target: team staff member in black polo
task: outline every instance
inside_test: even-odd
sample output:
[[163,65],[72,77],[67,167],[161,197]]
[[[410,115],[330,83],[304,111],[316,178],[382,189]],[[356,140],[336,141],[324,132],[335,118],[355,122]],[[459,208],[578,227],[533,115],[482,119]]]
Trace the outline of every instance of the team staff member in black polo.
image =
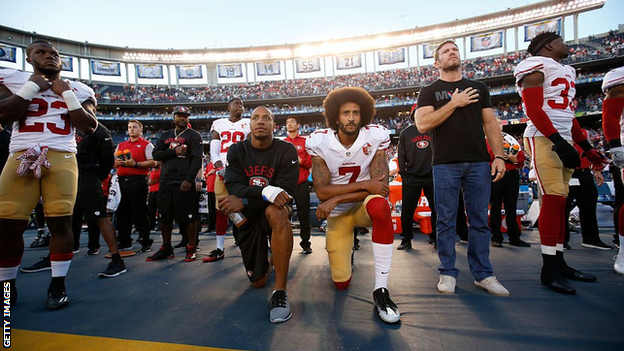
[[[431,132],[421,133],[413,124],[405,129],[400,133],[398,149],[398,161],[399,173],[403,181],[402,188],[402,207],[401,218],[403,239],[398,248],[400,250],[412,249],[411,241],[413,237],[413,217],[419,201],[422,190],[428,200],[431,211],[432,232],[430,235],[430,242],[436,242],[436,223],[437,215],[435,210],[432,165],[432,155]],[[413,120],[417,104],[412,107],[411,116]]]
[[120,251],[132,250],[132,240],[131,236],[133,221],[139,233],[139,241],[143,247],[150,246],[152,242],[149,238],[150,233],[148,212],[146,202],[148,189],[147,176],[150,168],[154,167],[155,163],[152,156],[153,147],[152,143],[142,138],[143,124],[137,120],[128,120],[128,131],[129,139],[119,144],[116,151],[130,150],[132,157],[128,160],[115,159],[121,194],[121,201],[116,212],[118,224],[118,240]]
[[260,106],[253,111],[251,118],[251,138],[237,143],[231,146],[227,156],[228,165],[225,176],[225,184],[229,195],[219,200],[219,207],[227,214],[241,211],[248,221],[240,227],[238,240],[248,277],[255,288],[261,288],[266,284],[269,270],[268,243],[270,239],[275,271],[275,288],[269,305],[271,322],[275,323],[287,321],[292,315],[286,292],[288,270],[293,244],[292,228],[290,224],[291,204],[290,200],[295,191],[299,174],[299,168],[296,149],[289,143],[273,138],[274,116],[266,107]]
[[[100,277],[115,277],[127,271],[118,251],[115,228],[107,216],[107,199],[102,190],[102,181],[107,178],[114,163],[113,143],[111,135],[108,129],[98,122],[98,126],[93,133],[86,135],[80,131],[76,131],[76,138],[78,150],[77,159],[79,169],[78,194],[73,217],[72,229],[76,243],[76,236],[80,235],[83,214],[87,221],[93,221],[99,227],[112,255],[112,260],[107,269],[99,274]],[[89,254],[97,254],[99,250],[99,231],[89,231]],[[89,111],[95,116],[95,106],[90,106]]]
[[155,254],[147,258],[147,261],[155,261],[167,259],[174,257],[173,249],[171,245],[171,236],[174,218],[180,226],[184,226],[188,234],[185,262],[196,261],[196,251],[198,208],[198,199],[196,194],[195,179],[202,165],[203,152],[201,135],[196,131],[190,128],[189,124],[190,108],[182,106],[175,106],[173,114],[175,128],[160,135],[153,153],[155,161],[162,161],[161,170],[158,206],[161,217],[161,229],[163,240],[163,245]]

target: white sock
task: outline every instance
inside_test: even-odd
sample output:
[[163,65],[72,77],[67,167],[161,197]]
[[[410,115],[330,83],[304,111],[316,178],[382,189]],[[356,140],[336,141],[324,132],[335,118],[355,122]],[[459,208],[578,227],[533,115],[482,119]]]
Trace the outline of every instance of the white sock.
[[619,235],[620,248],[619,249],[619,254],[624,254],[624,237],[623,235]]
[[216,235],[217,241],[217,248],[223,251],[224,251],[224,249],[225,235]]
[[555,256],[557,251],[559,250],[558,247],[559,244],[556,244],[558,245],[554,247],[552,246],[541,245],[541,250],[542,254],[550,255]]
[[0,267],[0,281],[7,281],[9,280],[16,279],[17,274],[19,266],[20,265],[13,267]]
[[393,250],[393,244],[381,244],[372,242],[374,260],[375,274],[375,285],[374,290],[377,290],[379,288],[387,288],[387,285],[389,273],[391,267]]
[[71,260],[66,260],[68,261],[51,261],[52,278],[53,277],[64,277],[67,275],[69,268],[71,264]]

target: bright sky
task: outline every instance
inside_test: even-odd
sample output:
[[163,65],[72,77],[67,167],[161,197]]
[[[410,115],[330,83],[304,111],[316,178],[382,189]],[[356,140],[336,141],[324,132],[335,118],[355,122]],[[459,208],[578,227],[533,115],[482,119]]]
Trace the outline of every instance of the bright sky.
[[[248,0],[232,1],[171,1],[157,0],[143,1],[112,0],[92,2],[77,2],[73,0],[57,0],[53,1],[33,0],[23,3],[13,0],[0,0],[1,11],[0,24],[20,29],[63,38],[101,44],[135,48],[173,48],[177,49],[257,46],[290,43],[295,43],[379,33],[450,21],[535,3],[540,0],[468,0],[389,0],[385,1],[333,0],[294,1],[288,0],[252,1]],[[624,22],[624,0],[608,0],[602,9],[580,15],[579,37],[606,32]],[[566,21],[566,39],[571,39],[571,21]]]

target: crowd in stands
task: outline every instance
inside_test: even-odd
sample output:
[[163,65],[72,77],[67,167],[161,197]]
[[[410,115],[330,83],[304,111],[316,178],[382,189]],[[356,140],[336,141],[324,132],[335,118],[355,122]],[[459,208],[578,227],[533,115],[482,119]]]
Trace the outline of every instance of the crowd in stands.
[[[347,86],[358,86],[370,91],[381,91],[389,89],[424,86],[438,79],[438,71],[433,65],[416,68],[403,69],[330,77],[226,85],[185,87],[153,86],[96,86],[97,97],[101,103],[128,104],[179,103],[202,103],[226,101],[235,96],[248,100],[276,99],[309,96],[324,96],[335,88]],[[588,44],[569,44],[570,56],[562,63],[571,64],[619,55],[624,55],[624,36],[613,31],[609,36],[602,38],[594,38],[587,41]],[[511,74],[518,63],[526,57],[526,52],[497,56],[476,58],[464,60],[463,67],[465,76],[471,79],[476,79]]]
[[589,42],[596,45],[601,46],[605,48],[606,52],[617,56],[624,55],[624,33],[620,33],[616,30],[609,31],[609,35],[601,38],[597,38],[592,36],[589,37]]
[[[151,117],[168,118],[170,114],[157,109],[149,110],[139,110],[125,109],[121,110],[113,109],[108,109],[104,107],[99,110],[100,116],[107,117],[134,118],[147,118]],[[573,106],[577,112],[598,113],[602,110],[602,101],[604,98],[603,94],[593,93],[586,96],[581,96],[574,99]],[[517,95],[515,100],[503,102],[495,106],[495,114],[503,120],[524,118],[521,100]],[[269,108],[277,115],[286,115],[302,113],[322,113],[322,106],[306,105],[270,105]],[[395,96],[377,97],[377,104],[390,103],[401,106],[405,106],[406,111],[416,101],[415,97],[410,95],[406,96],[400,95]],[[192,109],[193,116],[205,117],[205,119],[223,118],[227,115],[226,111],[219,111],[200,109]],[[398,116],[388,119],[383,119],[381,123],[390,129],[396,129],[400,130],[406,127],[404,117]],[[318,123],[313,123],[304,127],[303,134],[308,135],[318,128]],[[281,133],[277,136],[285,136],[285,129]],[[511,89],[511,87],[504,87],[504,89]],[[377,119],[374,123],[378,123]]]

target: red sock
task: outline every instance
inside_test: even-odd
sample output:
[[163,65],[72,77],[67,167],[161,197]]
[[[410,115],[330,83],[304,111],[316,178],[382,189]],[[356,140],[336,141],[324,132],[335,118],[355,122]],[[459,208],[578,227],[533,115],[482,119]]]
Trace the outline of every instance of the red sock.
[[541,243],[542,245],[555,247],[557,243],[561,243],[564,241],[560,239],[562,229],[565,230],[564,213],[566,202],[566,197],[555,195],[543,195],[542,198],[541,208],[539,218],[539,224],[538,224]]
[[619,235],[624,236],[624,206],[621,206],[618,213],[618,226],[617,230]]
[[390,208],[387,201],[383,198],[374,198],[367,203],[366,208],[368,214],[371,219],[373,227],[372,240],[374,243],[385,244],[392,244],[394,240],[394,235],[391,215]]
[[334,282],[335,285],[338,290],[343,290],[347,289],[350,283],[351,279],[350,277],[347,281],[343,282]]
[[225,235],[227,230],[229,218],[222,211],[218,210],[216,212],[216,234],[219,235]]
[[22,256],[18,257],[12,258],[6,258],[0,259],[0,268],[10,268],[18,266],[21,264]]

